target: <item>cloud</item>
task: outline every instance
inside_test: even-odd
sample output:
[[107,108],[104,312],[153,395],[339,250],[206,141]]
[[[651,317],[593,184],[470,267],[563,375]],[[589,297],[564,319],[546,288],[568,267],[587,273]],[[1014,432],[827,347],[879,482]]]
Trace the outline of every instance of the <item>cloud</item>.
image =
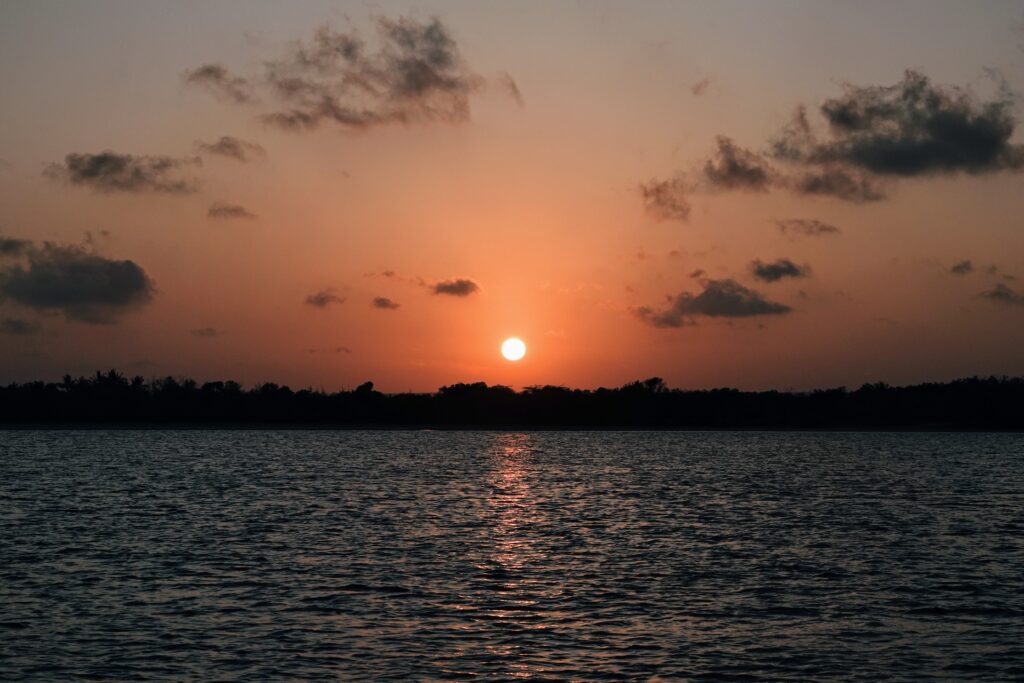
[[702,171],[704,180],[712,189],[766,191],[773,182],[774,171],[761,156],[750,151],[739,147],[729,138],[721,135],[716,137],[717,150],[715,154],[705,162]]
[[185,83],[200,86],[207,89],[220,99],[239,104],[244,104],[254,101],[253,89],[248,80],[242,77],[233,75],[227,68],[219,64],[205,64],[197,68],[186,71],[182,77]]
[[802,172],[784,182],[797,194],[808,195],[829,196],[856,203],[864,203],[884,200],[886,196],[878,181],[863,173],[848,170],[834,165]]
[[686,181],[681,177],[663,181],[653,180],[645,184],[641,184],[638,188],[646,209],[651,215],[660,220],[675,220],[685,222],[689,216],[691,207],[686,197],[688,189]]
[[246,162],[256,158],[265,156],[265,149],[257,143],[243,140],[230,136],[223,136],[213,142],[195,141],[195,147],[198,153],[217,155],[237,160],[242,162]]
[[810,276],[810,267],[805,265],[803,266],[798,265],[786,258],[781,258],[771,263],[766,263],[758,259],[751,263],[751,269],[752,273],[755,278],[764,282],[774,282],[786,278],[804,278]]
[[[890,86],[844,86],[843,95],[827,99],[817,108],[826,130],[816,131],[804,106],[798,107],[790,122],[770,141],[765,155],[737,146],[730,138],[720,135],[716,137],[717,150],[698,171],[680,174],[670,181],[653,181],[641,189],[646,206],[662,216],[685,220],[690,210],[685,194],[696,191],[785,189],[799,195],[830,197],[856,203],[878,202],[888,197],[885,188],[889,179],[962,174],[978,175],[1024,169],[1024,145],[1011,142],[1017,124],[1012,111],[1014,99],[1003,79],[997,76],[998,94],[983,100],[967,89],[935,85],[928,77],[908,69],[900,82]],[[769,158],[783,165],[774,167]]]
[[959,88],[937,86],[921,73],[908,69],[900,82],[891,86],[845,86],[843,95],[825,100],[818,109],[828,126],[828,136],[821,141],[811,132],[806,117],[785,129],[775,145],[782,156],[793,161],[814,164],[840,164],[881,176],[909,177],[961,173],[979,174],[1021,169],[1024,165],[1024,146],[1010,143],[1016,124],[1012,113],[1013,99],[1003,91],[994,100],[982,101],[969,91]]
[[[289,130],[311,130],[327,123],[350,129],[365,129],[383,125],[438,121],[461,124],[470,118],[469,98],[484,82],[465,63],[447,27],[436,18],[426,21],[407,18],[379,18],[376,23],[376,42],[372,49],[358,31],[337,31],[325,26],[317,29],[309,41],[299,41],[279,58],[264,61],[263,76],[252,80],[233,75],[220,64],[208,64],[184,73],[185,82],[205,86],[222,99],[241,104],[254,102],[254,85],[265,88],[275,107],[259,116],[266,124]],[[501,80],[514,97],[519,91],[510,77]]]
[[25,252],[25,260],[0,270],[0,300],[8,299],[18,304],[40,311],[61,311],[68,320],[101,324],[113,323],[121,314],[147,304],[152,298],[154,287],[152,281],[140,266],[129,260],[111,260],[75,245],[67,245],[45,242],[40,246],[32,244]]
[[1024,306],[1024,294],[1015,291],[1002,283],[998,283],[992,289],[982,292],[980,296],[1003,306]]
[[306,349],[306,352],[311,354],[322,353],[344,353],[348,354],[352,353],[351,348],[344,346],[333,347],[320,349],[316,348],[310,348]]
[[41,331],[42,327],[39,323],[15,318],[6,318],[0,322],[0,333],[8,334],[18,336],[24,336],[35,335]]
[[974,271],[974,267],[971,260],[963,260],[950,267],[949,272],[955,275],[966,275]]
[[214,202],[208,209],[208,217],[214,219],[222,220],[239,219],[251,220],[256,218],[256,215],[252,213],[242,206],[218,202]]
[[399,308],[400,304],[386,297],[375,297],[372,301],[372,306],[377,309],[394,310]]
[[814,219],[784,219],[776,221],[776,225],[782,233],[793,236],[801,235],[804,236],[824,236],[841,234],[841,230],[836,226]]
[[333,289],[328,288],[309,295],[305,298],[305,303],[311,306],[322,309],[326,308],[332,304],[339,304],[344,303],[345,299],[337,295]]
[[768,315],[777,315],[789,313],[792,309],[788,306],[765,299],[760,293],[745,287],[732,279],[723,280],[704,280],[701,284],[703,291],[695,295],[688,292],[684,292],[671,299],[668,307],[658,310],[648,307],[637,308],[635,312],[640,319],[656,327],[673,328],[694,324],[693,318],[699,316],[733,318],[741,318]]
[[704,78],[691,86],[690,90],[693,96],[698,97],[705,93],[711,84],[711,78]]
[[461,297],[466,297],[479,291],[479,285],[475,282],[469,279],[463,278],[458,278],[440,281],[432,286],[433,294],[454,296]]
[[10,238],[0,237],[0,256],[17,256],[26,252],[32,245],[32,241]]
[[525,102],[521,92],[516,82],[510,74],[504,72],[498,77],[497,82],[500,87],[521,107],[525,107]]
[[188,194],[197,192],[199,184],[197,180],[180,176],[183,169],[200,163],[200,159],[176,158],[161,156],[137,156],[106,151],[97,154],[73,153],[66,155],[63,164],[51,163],[43,173],[54,180],[63,180],[75,185],[85,186],[99,192],[109,192]]
[[190,334],[196,337],[201,338],[212,338],[218,336],[218,332],[215,328],[209,327],[204,327],[190,330]]

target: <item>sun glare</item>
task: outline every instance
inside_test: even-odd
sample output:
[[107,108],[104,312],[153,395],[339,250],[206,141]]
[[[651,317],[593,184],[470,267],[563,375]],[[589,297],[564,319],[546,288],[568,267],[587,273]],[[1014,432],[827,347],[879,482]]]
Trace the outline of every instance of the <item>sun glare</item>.
[[510,361],[517,361],[524,357],[526,350],[526,345],[520,338],[513,337],[505,340],[501,347],[502,356]]

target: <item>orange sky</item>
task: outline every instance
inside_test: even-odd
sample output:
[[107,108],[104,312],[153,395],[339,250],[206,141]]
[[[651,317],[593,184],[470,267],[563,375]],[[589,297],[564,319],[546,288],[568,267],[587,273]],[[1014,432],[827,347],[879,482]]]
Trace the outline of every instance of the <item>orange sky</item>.
[[[1017,125],[1024,59],[1020,3],[904,2],[837,6],[818,3],[393,3],[216,3],[99,2],[93,3],[5,3],[0,14],[0,382],[48,379],[113,367],[144,376],[180,375],[338,389],[373,380],[384,391],[429,390],[457,381],[594,387],[657,375],[677,387],[806,388],[883,380],[899,384],[977,374],[1024,374],[1024,154]],[[794,159],[772,145],[804,105],[812,135]],[[642,189],[661,182],[690,207],[688,216],[645,202]],[[811,194],[805,178],[827,171],[863,184]],[[526,358],[511,364],[498,353],[502,340],[515,334],[529,345]],[[207,146],[226,136],[240,142],[244,161]],[[793,219],[836,228],[818,235],[796,234]],[[210,217],[214,205],[239,207],[252,216]],[[298,112],[316,124],[288,131],[280,123]],[[463,279],[478,287],[449,294],[438,284]],[[732,141],[733,158],[718,148],[718,135]],[[389,298],[398,308],[374,307],[376,297]]]

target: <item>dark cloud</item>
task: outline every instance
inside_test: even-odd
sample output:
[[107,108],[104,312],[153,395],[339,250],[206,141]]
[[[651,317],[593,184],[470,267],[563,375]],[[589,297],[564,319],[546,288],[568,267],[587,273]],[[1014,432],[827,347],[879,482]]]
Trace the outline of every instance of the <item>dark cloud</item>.
[[747,288],[732,279],[723,280],[706,280],[701,283],[703,290],[698,294],[684,292],[671,299],[669,306],[658,311],[650,307],[641,307],[636,310],[636,316],[656,327],[680,327],[693,324],[693,318],[699,316],[733,318],[740,318],[767,315],[776,315],[789,313],[792,309],[788,306],[765,299],[762,294]]
[[810,276],[810,269],[808,265],[801,266],[793,262],[787,258],[781,258],[773,262],[767,264],[759,259],[752,262],[751,267],[752,274],[755,278],[764,282],[774,282],[786,278],[804,278]]
[[225,67],[219,64],[206,64],[196,68],[186,71],[182,77],[185,83],[205,87],[220,99],[240,104],[248,103],[254,101],[253,89],[248,80],[242,77],[234,75]]
[[992,289],[982,292],[980,296],[1003,306],[1024,306],[1024,294],[1019,293],[1002,283],[998,283]]
[[0,237],[0,256],[17,256],[26,252],[32,245],[31,241],[11,238]]
[[228,219],[245,219],[250,220],[256,218],[256,215],[250,212],[244,206],[217,202],[208,207],[208,217],[210,218],[223,220]]
[[776,225],[782,233],[793,236],[799,235],[808,236],[823,236],[841,234],[841,230],[836,226],[814,219],[785,219],[776,221]]
[[460,297],[465,297],[479,291],[479,285],[470,279],[462,278],[443,280],[431,286],[434,294],[455,296]]
[[372,306],[379,309],[394,310],[399,308],[400,304],[386,297],[375,297],[372,301]]
[[974,271],[974,267],[971,260],[963,260],[950,267],[949,272],[955,275],[966,275]]
[[8,299],[18,304],[41,311],[61,311],[67,319],[90,323],[114,323],[119,315],[148,303],[152,298],[154,288],[151,280],[140,266],[129,260],[111,260],[75,245],[60,245],[46,242],[39,246],[33,245],[26,250],[24,261],[0,270],[0,300]]
[[510,74],[506,73],[502,73],[497,80],[498,85],[507,92],[510,97],[521,107],[525,107],[525,102],[521,92],[516,82]]
[[704,78],[691,86],[690,90],[693,96],[698,97],[705,93],[711,84],[711,78]]
[[305,303],[311,306],[322,309],[326,308],[332,304],[339,304],[344,303],[345,299],[337,295],[333,289],[325,289],[309,295],[305,298]]
[[190,334],[196,337],[203,338],[212,338],[218,336],[218,332],[215,328],[209,327],[191,329]]
[[885,200],[885,179],[964,173],[976,175],[1024,169],[1024,145],[1011,142],[1017,124],[1012,112],[1013,97],[1003,79],[997,75],[998,95],[984,101],[966,89],[934,85],[927,77],[911,69],[893,86],[845,86],[843,95],[825,100],[818,110],[826,128],[824,135],[815,132],[805,107],[799,107],[790,121],[769,144],[768,155],[786,168],[774,167],[763,155],[737,146],[729,137],[717,136],[717,151],[698,172],[679,176],[674,181],[655,181],[644,187],[643,197],[649,208],[667,207],[663,214],[672,215],[672,199],[679,198],[681,210],[672,217],[685,219],[690,211],[684,193],[705,190],[765,190],[782,188],[804,196],[826,196],[857,203]]
[[765,191],[773,184],[774,171],[760,155],[739,147],[730,138],[718,135],[716,139],[717,148],[716,153],[705,162],[702,170],[703,178],[713,189]]
[[778,188],[790,190],[798,194],[831,196],[853,202],[866,202],[879,200],[885,197],[877,181],[858,171],[851,171],[834,164],[826,166],[810,166],[796,173],[786,174],[774,167],[765,156],[739,146],[727,136],[716,136],[716,152],[705,160],[699,169],[689,173],[679,173],[670,180],[653,180],[639,187],[641,196],[648,211],[658,218],[686,221],[691,209],[687,195],[696,192],[739,191],[764,192]]
[[8,334],[18,336],[24,336],[35,335],[41,331],[42,327],[39,323],[15,318],[6,318],[0,322],[0,333]]
[[282,58],[266,62],[263,81],[281,107],[260,117],[268,124],[291,130],[313,129],[326,122],[346,128],[360,129],[389,124],[405,124],[427,121],[464,122],[470,118],[469,95],[479,88],[483,80],[468,68],[447,28],[437,18],[424,22],[407,18],[392,19],[382,18],[377,21],[377,45],[375,50],[368,49],[363,37],[356,31],[341,32],[325,27],[318,29],[309,42],[299,42]]
[[1021,169],[1024,165],[1024,146],[1010,143],[1016,124],[1012,111],[1012,98],[1003,92],[993,100],[983,101],[964,89],[933,85],[929,78],[913,70],[907,70],[901,82],[891,86],[846,86],[843,96],[827,99],[819,109],[828,126],[828,138],[820,140],[813,135],[806,120],[789,125],[774,145],[782,157],[808,164],[840,164],[876,175],[906,177],[964,172],[974,174]]
[[223,136],[216,141],[212,142],[195,141],[195,147],[198,153],[217,155],[245,162],[256,158],[265,156],[265,149],[257,143],[243,140],[230,136]]
[[790,188],[799,194],[808,195],[829,196],[856,203],[864,203],[883,200],[886,196],[878,181],[866,174],[831,165],[801,172],[785,181]]
[[199,159],[177,158],[162,156],[136,156],[105,151],[97,154],[66,154],[64,164],[50,164],[44,173],[48,177],[87,187],[99,192],[110,192],[187,194],[197,192],[199,184],[195,179],[182,177],[184,169],[199,164]]
[[691,208],[686,196],[688,189],[686,181],[681,177],[662,181],[654,180],[639,186],[639,191],[645,206],[649,213],[659,220],[670,220],[687,221]]

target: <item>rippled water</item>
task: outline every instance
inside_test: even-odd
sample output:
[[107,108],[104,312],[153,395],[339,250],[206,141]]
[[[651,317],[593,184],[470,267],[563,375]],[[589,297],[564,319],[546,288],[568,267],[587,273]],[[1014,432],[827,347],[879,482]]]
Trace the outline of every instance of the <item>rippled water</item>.
[[444,679],[457,677],[562,679],[783,678],[1011,679],[1024,677],[1024,435],[979,434],[339,432],[254,431],[0,432],[0,678],[215,679]]

